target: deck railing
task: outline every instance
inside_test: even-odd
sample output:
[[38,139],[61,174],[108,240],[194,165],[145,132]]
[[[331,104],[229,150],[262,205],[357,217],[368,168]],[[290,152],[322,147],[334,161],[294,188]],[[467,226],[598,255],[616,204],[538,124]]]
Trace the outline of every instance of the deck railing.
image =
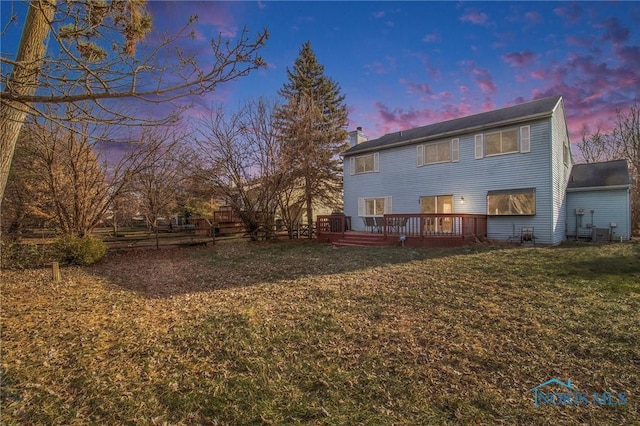
[[471,214],[417,214],[385,214],[382,218],[380,229],[379,231],[385,235],[404,235],[407,237],[457,237],[486,236],[487,232],[487,219],[486,215]]
[[327,234],[329,233],[334,234],[338,233],[344,235],[345,232],[352,229],[351,224],[351,217],[337,214],[333,215],[317,216],[316,229],[316,235]]
[[[487,215],[471,214],[424,214],[416,213],[414,214],[387,214],[378,217],[362,218],[367,231],[380,234],[394,236],[404,235],[408,237],[453,237],[486,236],[487,232]],[[343,215],[317,216],[317,234],[341,234],[352,229],[352,217]]]

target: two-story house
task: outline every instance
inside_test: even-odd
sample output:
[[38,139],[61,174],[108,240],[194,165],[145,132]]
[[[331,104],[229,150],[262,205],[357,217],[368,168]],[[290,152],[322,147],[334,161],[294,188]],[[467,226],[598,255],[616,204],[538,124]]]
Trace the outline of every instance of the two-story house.
[[[538,243],[557,244],[567,237],[567,188],[573,166],[562,96],[554,96],[505,108],[403,131],[388,134],[374,140],[367,140],[360,129],[350,133],[349,149],[344,152],[344,214],[351,218],[350,229],[363,231],[380,222],[372,222],[371,218],[383,218],[395,214],[435,214],[443,216],[420,217],[418,234],[448,235],[462,232],[462,222],[454,214],[476,214],[485,217],[486,235],[489,239],[508,240],[521,238],[523,229],[531,229]],[[406,232],[416,234],[416,226]]]

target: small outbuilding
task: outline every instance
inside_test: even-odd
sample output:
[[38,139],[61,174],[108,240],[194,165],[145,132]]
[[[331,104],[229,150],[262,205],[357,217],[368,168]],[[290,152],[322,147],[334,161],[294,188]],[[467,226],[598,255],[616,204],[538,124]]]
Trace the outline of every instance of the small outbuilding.
[[567,186],[566,208],[567,218],[567,239],[573,239],[584,238],[602,241],[617,240],[627,240],[631,238],[631,209],[630,194],[631,182],[628,167],[626,160],[615,160],[606,162],[577,164],[573,165]]

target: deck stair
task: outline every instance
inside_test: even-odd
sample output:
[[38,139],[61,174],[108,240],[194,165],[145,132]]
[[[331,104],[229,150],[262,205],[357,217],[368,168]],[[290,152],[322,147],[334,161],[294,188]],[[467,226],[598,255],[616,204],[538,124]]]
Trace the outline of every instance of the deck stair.
[[346,232],[343,237],[332,243],[336,247],[352,246],[367,247],[378,247],[393,246],[398,244],[398,241],[394,238],[385,239],[384,235],[377,233],[353,232]]

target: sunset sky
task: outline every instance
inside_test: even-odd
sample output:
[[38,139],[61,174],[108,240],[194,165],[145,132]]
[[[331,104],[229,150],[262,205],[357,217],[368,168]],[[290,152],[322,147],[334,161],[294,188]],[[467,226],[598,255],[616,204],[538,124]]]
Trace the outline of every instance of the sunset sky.
[[[210,39],[220,34],[233,38],[246,26],[252,34],[267,28],[271,36],[261,54],[269,67],[221,87],[214,94],[196,100],[196,111],[220,102],[234,109],[243,101],[256,96],[275,97],[286,80],[286,69],[292,67],[303,43],[310,41],[319,62],[325,66],[325,74],[340,84],[349,112],[350,130],[361,125],[370,139],[387,133],[481,112],[559,93],[564,97],[572,142],[577,142],[586,124],[592,132],[597,126],[609,130],[618,109],[628,109],[640,96],[640,2],[240,2],[155,2],[149,5],[157,31],[175,30],[193,14],[199,15],[195,40],[189,42],[189,49],[206,55]],[[10,31],[3,35],[2,53],[6,55]],[[18,34],[22,27],[16,22],[14,34]],[[3,0],[3,10],[11,3]]]

